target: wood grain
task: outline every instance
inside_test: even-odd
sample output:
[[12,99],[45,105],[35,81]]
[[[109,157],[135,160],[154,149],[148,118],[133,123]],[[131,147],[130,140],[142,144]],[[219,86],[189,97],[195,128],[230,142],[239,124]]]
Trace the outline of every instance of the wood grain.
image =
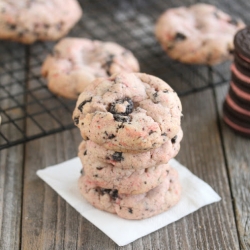
[[0,250],[13,249],[19,249],[20,239],[20,231],[22,195],[22,173],[23,151],[23,145],[12,147],[9,149],[1,150],[0,153]]
[[234,217],[229,186],[223,155],[217,122],[215,101],[211,90],[207,90],[203,92],[182,98],[182,102],[184,109],[184,117],[182,122],[185,135],[180,152],[177,158],[182,163],[186,165],[192,172],[212,186],[222,199],[219,203],[212,204],[201,209],[192,215],[191,223],[187,221],[186,233],[182,230],[186,229],[181,224],[178,232],[182,231],[182,234],[187,236],[189,246],[195,246],[199,249],[239,249],[237,235],[235,227]]
[[188,167],[192,172],[212,186],[219,194],[223,199],[219,202],[205,207],[173,224],[170,225],[149,236],[150,237],[158,237],[159,243],[163,247],[165,243],[166,248],[159,249],[239,249],[237,234],[235,226],[233,210],[227,179],[226,170],[223,157],[216,119],[216,113],[214,101],[211,90],[181,98],[184,109],[184,117],[182,123],[184,134],[184,138],[181,145],[181,149],[177,158],[180,162]]
[[240,244],[242,249],[250,249],[250,180],[250,140],[242,137],[238,135],[227,126],[222,120],[222,104],[227,93],[228,87],[224,86],[216,89],[216,94],[218,102],[218,108],[220,116],[219,118],[222,130],[223,139],[223,143],[225,150],[225,152],[232,192],[238,231],[240,240]]
[[[15,249],[19,249],[20,243],[21,212],[22,202],[22,190],[23,156],[23,144],[6,149],[0,151],[0,250]],[[2,118],[1,132],[9,141],[19,139],[22,133],[12,124],[8,122],[9,118],[14,119],[24,116],[23,110],[17,107],[19,105],[8,96],[12,96],[19,92],[23,92],[25,85],[17,84],[16,81],[17,79],[22,82],[25,78],[23,59],[22,62],[14,60],[10,62],[9,53],[5,51],[7,49],[13,50],[16,57],[24,57],[24,49],[13,44],[6,45],[6,43],[1,43],[1,50],[4,48],[5,50],[1,52],[0,64],[3,64],[3,68],[0,68],[0,76],[1,74],[0,83],[2,88],[0,88],[0,99],[1,97],[0,105],[1,109],[9,108],[7,112],[4,114],[0,111]],[[20,105],[24,105],[24,95],[20,94],[16,99]],[[17,68],[21,69],[14,76],[12,73],[6,74],[2,74],[7,68],[11,73]],[[24,120],[20,120],[17,124],[21,130],[24,130]],[[0,143],[2,144],[7,143],[0,135]]]

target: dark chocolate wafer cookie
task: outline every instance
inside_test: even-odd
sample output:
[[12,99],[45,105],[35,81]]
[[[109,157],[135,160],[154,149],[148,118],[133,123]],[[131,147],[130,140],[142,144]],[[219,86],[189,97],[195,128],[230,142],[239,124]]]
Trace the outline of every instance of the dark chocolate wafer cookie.
[[226,109],[226,112],[231,114],[234,118],[239,120],[243,122],[243,123],[250,124],[250,113],[249,111],[249,115],[246,113],[240,112],[240,110],[236,108],[235,109],[235,105],[232,105],[232,100],[228,98],[227,98],[224,103],[224,108],[223,106],[224,112]]
[[245,99],[240,96],[237,95],[232,87],[230,87],[229,90],[228,94],[230,97],[236,104],[237,105],[242,108],[246,110],[250,111],[250,99]]
[[243,59],[250,62],[250,26],[247,27],[237,32],[234,38],[234,42],[235,50]]
[[244,136],[250,137],[250,124],[248,120],[247,120],[245,116],[241,116],[240,113],[236,112],[238,113],[236,116],[235,111],[236,110],[232,111],[231,105],[227,102],[229,101],[226,100],[223,105],[223,118],[226,124],[230,127],[236,132]]
[[237,76],[232,70],[231,72],[231,79],[234,85],[241,91],[247,94],[247,92],[250,96],[250,83],[246,82],[238,77]]
[[244,74],[244,71],[246,75],[250,76],[250,59],[249,61],[245,60],[248,58],[243,58],[236,50],[234,54],[234,59],[235,65],[239,66],[241,70],[241,67]]

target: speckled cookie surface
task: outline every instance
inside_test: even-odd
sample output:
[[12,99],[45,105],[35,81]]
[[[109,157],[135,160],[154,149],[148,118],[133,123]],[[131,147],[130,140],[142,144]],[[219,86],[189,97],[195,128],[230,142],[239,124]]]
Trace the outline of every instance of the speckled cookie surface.
[[175,157],[179,151],[180,147],[180,141],[182,140],[183,134],[182,130],[180,130],[175,137],[171,140],[169,140],[158,148],[156,148],[146,152],[136,153],[126,153],[118,152],[111,150],[105,148],[89,140],[87,141],[82,141],[79,147],[79,151],[78,155],[82,160],[83,165],[85,160],[86,159],[92,159],[103,163],[107,163],[112,165],[117,168],[126,169],[143,169],[152,167],[167,163],[170,159]]
[[177,171],[171,168],[170,168],[168,177],[160,185],[146,193],[141,194],[131,195],[120,194],[117,190],[113,189],[104,189],[96,186],[95,184],[88,180],[87,176],[82,176],[79,180],[79,185],[81,193],[86,199],[90,204],[99,209],[112,213],[116,214],[120,217],[127,219],[142,219],[151,217],[162,212],[166,211],[173,206],[179,201],[181,194],[181,187],[180,185]]
[[[119,193],[128,194],[136,194],[148,192],[149,190],[154,188],[163,182],[164,179],[167,178],[170,168],[168,164],[163,164],[157,165],[147,168],[135,168],[137,169],[129,168],[123,169],[115,166],[109,163],[100,162],[95,158],[89,156],[82,144],[82,149],[84,152],[83,154],[80,150],[79,154],[83,167],[83,171],[90,181],[94,183],[97,186],[107,189],[117,189]],[[137,165],[140,165],[140,162],[137,162]]]
[[220,10],[214,6],[201,3],[200,4],[196,4],[189,7],[183,7],[168,9],[159,19],[156,25],[155,33],[157,38],[161,44],[163,48],[171,58],[185,63],[198,64],[204,64],[213,65],[232,58],[234,48],[233,39],[236,32],[245,26],[243,22],[239,19],[235,19]]
[[141,73],[123,73],[114,75],[108,79],[100,78],[90,84],[79,97],[73,115],[73,119],[75,123],[80,129],[82,137],[86,140],[90,140],[108,149],[120,152],[128,152],[135,151],[140,152],[159,147],[167,141],[172,139],[177,135],[181,128],[180,123],[182,107],[178,96],[168,84],[156,77]]
[[82,14],[82,11],[80,6],[76,0],[48,0],[50,1],[42,0],[0,0],[0,39],[7,39],[29,44],[39,40],[56,40],[68,33],[68,32],[80,18]]
[[66,98],[76,99],[86,86],[98,77],[107,77],[115,73],[118,73],[123,71],[128,72],[135,72],[139,71],[139,66],[138,62],[131,52],[117,44],[112,42],[93,41],[88,39],[78,38],[64,38],[54,48],[53,55],[48,56],[42,66],[42,74],[48,81],[48,86],[51,91]]

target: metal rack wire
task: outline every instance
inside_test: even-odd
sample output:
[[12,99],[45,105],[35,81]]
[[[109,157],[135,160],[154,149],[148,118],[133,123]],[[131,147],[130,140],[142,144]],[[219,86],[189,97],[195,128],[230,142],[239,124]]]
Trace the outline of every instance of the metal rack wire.
[[[164,9],[175,6],[179,4],[159,0],[155,1],[89,1],[80,1],[84,12],[83,17],[70,33],[69,36],[84,37],[108,41],[114,41],[129,49],[133,52],[140,62],[142,72],[148,73],[160,77],[170,84],[177,92],[181,96],[189,94],[222,84],[227,83],[229,78],[229,63],[214,67],[187,65],[176,62],[168,58],[159,45],[154,36],[154,25],[156,20]],[[68,129],[74,128],[71,116],[76,102],[57,97],[47,89],[46,83],[40,74],[40,67],[47,54],[51,51],[54,43],[50,42],[38,42],[32,45],[28,46],[12,42],[0,41],[0,114],[2,118],[2,123],[0,131],[0,149],[6,148],[24,142]]]

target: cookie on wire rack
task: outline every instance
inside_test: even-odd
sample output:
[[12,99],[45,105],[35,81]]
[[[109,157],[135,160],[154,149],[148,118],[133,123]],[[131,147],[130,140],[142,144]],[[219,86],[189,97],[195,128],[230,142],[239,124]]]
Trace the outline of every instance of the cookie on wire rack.
[[4,39],[11,40],[27,44],[30,44],[38,40],[44,41],[47,40],[57,40],[67,34],[70,30],[82,16],[82,10],[77,0],[36,0],[37,1],[29,0],[0,0],[0,39]]
[[181,7],[168,9],[161,15],[156,24],[155,33],[156,36],[168,56],[175,60],[185,63],[194,64],[201,64],[212,65],[217,64],[229,59],[233,59],[233,52],[234,48],[233,41],[233,37],[237,31],[245,27],[245,24],[239,19],[235,19],[212,5],[201,3],[196,4],[188,7]]
[[48,88],[55,94],[71,99],[77,99],[79,95],[85,88],[89,84],[98,77],[107,77],[115,73],[124,72],[139,72],[139,64],[137,60],[130,51],[113,42],[103,42],[95,40],[91,40],[82,38],[68,38],[63,39],[54,47],[52,55],[48,55],[42,67],[42,74],[48,81]]

